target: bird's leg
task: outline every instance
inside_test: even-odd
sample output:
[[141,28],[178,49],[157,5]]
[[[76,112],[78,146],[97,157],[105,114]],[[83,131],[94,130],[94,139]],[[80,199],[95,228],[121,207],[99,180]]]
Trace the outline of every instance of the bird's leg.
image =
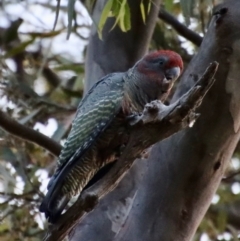
[[139,118],[141,115],[141,113],[136,112],[132,112],[131,114],[126,117],[126,121],[131,124],[132,123],[136,123],[139,119]]

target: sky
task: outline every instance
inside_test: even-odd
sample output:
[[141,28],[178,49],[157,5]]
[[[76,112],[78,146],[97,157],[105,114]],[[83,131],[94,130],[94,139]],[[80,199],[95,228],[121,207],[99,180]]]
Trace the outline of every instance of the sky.
[[[32,0],[27,1],[17,1],[17,3],[9,4],[5,4],[3,10],[0,15],[0,26],[6,27],[10,24],[10,20],[15,20],[18,18],[22,18],[24,21],[19,28],[19,32],[24,34],[19,36],[24,40],[29,37],[23,33],[34,32],[38,32],[45,31],[47,32],[52,31],[55,19],[55,12],[41,5],[48,3],[55,7],[57,1],[49,0],[51,1],[43,0],[34,1]],[[82,62],[83,60],[82,55],[77,51],[82,51],[84,46],[79,43],[79,38],[72,33],[69,40],[66,39],[66,32],[64,32],[51,40],[47,39],[42,43],[47,47],[49,47],[51,53],[64,53],[70,57],[77,62]],[[76,12],[78,12],[77,19],[78,23],[90,26],[92,21],[87,12],[85,8],[81,5],[80,1],[76,1],[75,8]],[[67,25],[67,15],[60,11],[58,20],[56,30],[58,30]],[[67,4],[67,0],[61,0],[61,6],[66,8]],[[89,31],[86,30],[81,33],[87,37],[89,35]],[[36,48],[36,44],[32,44],[31,48]]]

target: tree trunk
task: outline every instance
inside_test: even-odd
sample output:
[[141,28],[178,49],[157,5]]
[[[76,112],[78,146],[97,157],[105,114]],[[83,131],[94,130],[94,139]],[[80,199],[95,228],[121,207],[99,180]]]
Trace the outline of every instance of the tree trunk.
[[[84,218],[70,235],[70,241],[110,241],[114,240],[151,241],[188,241],[192,239],[196,230],[202,219],[220,182],[240,136],[240,31],[240,0],[230,0],[218,7],[219,12],[214,14],[207,33],[197,55],[193,59],[184,73],[173,98],[177,99],[191,87],[196,81],[196,75],[201,75],[209,63],[216,60],[220,65],[216,77],[216,81],[199,109],[201,115],[193,127],[182,131],[154,146],[148,160],[136,160],[134,166],[126,175],[116,189],[103,198],[95,209]],[[104,43],[97,40],[96,33],[92,36],[88,51],[87,74],[87,88],[102,75],[114,71],[122,71],[132,65],[140,55],[144,54],[148,45],[152,30],[147,31],[147,25],[142,25],[148,36],[137,35],[134,24],[132,33],[121,33],[117,28],[107,34]],[[152,6],[151,25],[152,29],[157,9]],[[186,81],[192,74],[192,82]],[[96,6],[96,11],[102,11]]]

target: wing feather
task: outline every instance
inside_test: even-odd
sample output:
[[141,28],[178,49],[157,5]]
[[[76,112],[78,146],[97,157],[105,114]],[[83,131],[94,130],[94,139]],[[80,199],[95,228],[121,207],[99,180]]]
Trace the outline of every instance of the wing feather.
[[105,130],[110,124],[120,109],[123,96],[123,78],[117,74],[112,74],[105,77],[95,84],[79,105],[77,113],[72,125],[72,127],[68,137],[60,154],[58,162],[58,167],[56,172],[49,182],[48,187],[49,189],[52,184],[58,174],[59,175],[63,176],[63,172],[67,173],[70,168],[74,165],[76,161],[81,161],[81,157],[96,140]]

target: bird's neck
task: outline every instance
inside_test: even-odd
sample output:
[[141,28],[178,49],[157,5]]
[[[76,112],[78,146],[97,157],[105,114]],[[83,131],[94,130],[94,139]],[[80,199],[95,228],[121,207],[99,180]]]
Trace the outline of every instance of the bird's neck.
[[129,108],[131,112],[142,112],[146,104],[152,101],[152,99],[145,93],[143,89],[140,85],[141,81],[144,77],[143,75],[139,73],[133,68],[129,70],[128,71],[124,78],[125,82],[124,99],[126,105],[128,105],[128,110]]

